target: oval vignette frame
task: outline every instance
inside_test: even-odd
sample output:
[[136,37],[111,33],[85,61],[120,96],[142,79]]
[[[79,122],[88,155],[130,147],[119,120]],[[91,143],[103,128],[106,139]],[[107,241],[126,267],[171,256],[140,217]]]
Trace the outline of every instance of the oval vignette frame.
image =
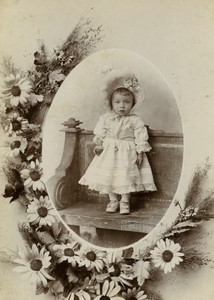
[[[43,144],[42,149],[44,180],[46,184],[49,195],[53,203],[53,194],[56,190],[53,191],[51,186],[56,179],[55,171],[59,166],[62,159],[64,144],[64,132],[62,131],[63,123],[72,117],[83,122],[83,129],[92,130],[99,116],[106,111],[101,99],[100,86],[102,83],[102,69],[104,71],[110,67],[117,68],[123,67],[125,60],[127,66],[131,69],[136,76],[143,87],[145,94],[145,106],[143,103],[143,110],[139,114],[146,124],[150,123],[152,128],[167,132],[167,126],[171,128],[172,132],[176,130],[183,133],[180,114],[178,109],[177,102],[169,86],[166,81],[157,69],[147,60],[138,54],[122,49],[107,49],[94,53],[85,59],[67,76],[54,98],[43,125]],[[174,223],[181,209],[176,204],[177,202],[176,197],[181,181],[183,167],[182,165],[180,176],[174,196],[172,201],[162,218],[150,232],[135,242],[122,247],[109,247],[112,248],[126,248],[132,246],[136,255],[139,255],[139,250],[142,255],[160,239],[163,235]],[[81,237],[71,229],[58,212],[60,220],[69,230],[76,240],[87,243],[101,249],[107,248],[92,243]],[[170,107],[171,112],[168,124],[165,124],[164,111],[165,108],[161,106],[164,102],[167,104],[172,103]],[[156,120],[154,117],[151,123],[151,116],[159,112],[159,117],[162,113],[162,120]],[[72,156],[74,149],[65,156]],[[88,112],[94,112],[93,118]],[[145,108],[146,105],[151,108],[149,110]],[[66,171],[61,175],[66,177]],[[157,104],[157,103],[159,103],[159,110]],[[49,150],[51,147],[51,154]]]

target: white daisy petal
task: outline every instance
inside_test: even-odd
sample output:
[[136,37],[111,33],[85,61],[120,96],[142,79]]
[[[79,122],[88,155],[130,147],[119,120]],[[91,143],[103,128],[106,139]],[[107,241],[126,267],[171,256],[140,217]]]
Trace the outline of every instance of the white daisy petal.
[[108,292],[108,296],[111,297],[118,294],[121,289],[121,288],[119,285],[117,286],[110,292]]
[[110,281],[109,286],[108,293],[112,293],[111,292],[114,288],[115,287],[115,283],[112,281]]
[[102,294],[105,295],[107,294],[109,286],[109,282],[106,280],[103,285],[102,290]]
[[21,278],[23,279],[27,279],[31,277],[31,273],[32,272],[28,271],[22,275]]
[[44,277],[50,280],[55,280],[55,278],[50,275],[46,272],[47,271],[43,269],[41,272],[43,275],[44,276],[46,276]]
[[176,253],[177,252],[181,250],[181,246],[177,243],[172,243],[170,248],[168,249]]
[[29,270],[29,268],[25,266],[17,266],[19,267],[16,267],[12,270],[15,272],[19,272],[17,273],[24,272],[25,272]]
[[157,242],[158,248],[163,251],[167,249],[166,246],[165,242],[162,240],[161,240]]
[[172,267],[170,263],[167,263],[165,266],[164,271],[165,273],[170,272],[172,271]]

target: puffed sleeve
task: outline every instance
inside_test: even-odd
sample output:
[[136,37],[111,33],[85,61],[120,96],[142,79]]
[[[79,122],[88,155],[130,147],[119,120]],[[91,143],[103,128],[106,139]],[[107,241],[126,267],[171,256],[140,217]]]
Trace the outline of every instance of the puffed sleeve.
[[102,145],[103,142],[106,136],[106,133],[107,129],[105,125],[106,121],[106,115],[102,115],[99,119],[94,129],[94,135],[95,135],[93,139],[93,142],[97,145]]
[[148,138],[149,138],[147,129],[143,122],[140,118],[136,117],[136,118],[133,125],[134,125],[134,133],[135,139],[136,151],[137,153],[144,152],[148,152],[152,149],[149,143],[148,142]]

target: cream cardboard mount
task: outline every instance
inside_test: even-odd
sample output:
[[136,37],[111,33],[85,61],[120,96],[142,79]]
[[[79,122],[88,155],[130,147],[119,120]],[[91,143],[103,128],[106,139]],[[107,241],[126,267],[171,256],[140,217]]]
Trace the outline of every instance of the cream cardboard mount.
[[[146,281],[159,272],[167,273],[172,271],[177,264],[205,264],[210,259],[201,255],[191,256],[190,246],[186,240],[186,233],[191,233],[191,229],[199,226],[201,221],[212,217],[213,193],[204,198],[200,195],[202,183],[209,169],[209,163],[196,170],[186,195],[180,198],[179,191],[184,183],[183,177],[186,167],[183,158],[183,134],[180,115],[173,93],[161,74],[152,64],[138,54],[120,49],[108,49],[97,52],[84,60],[74,62],[75,58],[66,52],[66,43],[50,61],[46,56],[43,48],[34,54],[36,69],[25,75],[20,75],[13,65],[8,64],[5,72],[3,98],[6,108],[3,122],[5,130],[11,139],[10,146],[10,158],[7,171],[8,182],[4,196],[23,203],[29,222],[18,226],[27,246],[25,250],[20,250],[17,254],[15,271],[22,273],[34,283],[37,293],[50,293],[59,299],[69,299],[76,296],[83,299],[117,296],[127,299],[132,296],[142,299],[155,295]],[[147,125],[153,149],[149,158],[153,168],[158,190],[154,195],[135,194],[132,199],[133,210],[129,216],[107,216],[102,209],[103,204],[107,198],[79,187],[78,180],[92,159],[93,153],[92,130],[99,115],[103,114],[105,107],[101,100],[100,87],[102,83],[101,70],[110,66],[114,68],[124,67],[124,63],[132,70],[143,87],[145,95],[145,101],[138,113]],[[82,121],[84,130],[78,128]],[[186,140],[184,147],[191,147]],[[157,294],[155,299],[162,299]]]

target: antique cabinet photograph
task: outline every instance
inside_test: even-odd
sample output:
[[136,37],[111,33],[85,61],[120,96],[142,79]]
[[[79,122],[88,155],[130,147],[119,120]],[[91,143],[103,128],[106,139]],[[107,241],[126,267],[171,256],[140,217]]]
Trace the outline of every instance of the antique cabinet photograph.
[[9,0],[0,0],[0,105],[1,135],[0,141],[1,161],[0,264],[1,271],[0,299],[77,300],[211,300],[214,296],[213,280],[214,254],[213,220],[214,214],[214,128],[213,115],[214,109],[213,94],[214,64],[213,60],[214,4],[212,0],[183,1],[155,0],[70,0]]

